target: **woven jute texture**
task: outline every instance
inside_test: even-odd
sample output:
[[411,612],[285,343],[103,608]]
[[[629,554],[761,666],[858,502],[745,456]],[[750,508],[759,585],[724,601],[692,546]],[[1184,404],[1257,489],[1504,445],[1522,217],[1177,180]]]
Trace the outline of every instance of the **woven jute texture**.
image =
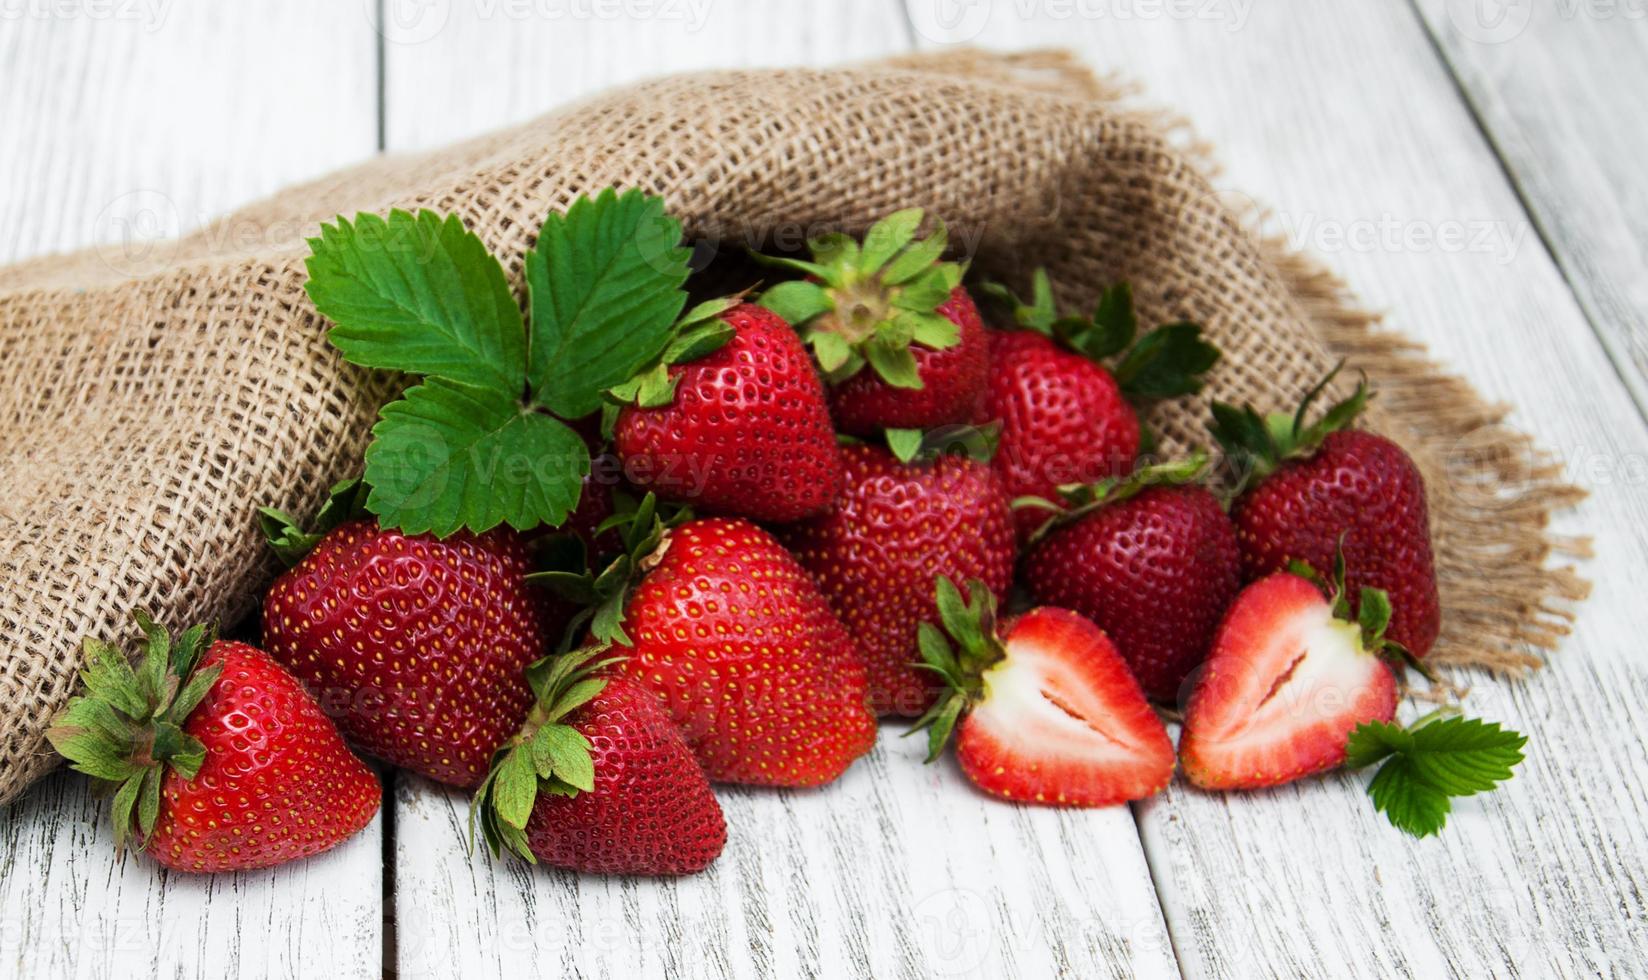
[[1552,561],[1545,516],[1577,495],[1464,382],[1444,376],[1412,346],[1377,327],[1330,274],[1253,231],[1253,216],[1230,212],[1212,188],[1206,154],[1173,118],[1133,108],[1130,96],[1055,52],[999,57],[964,51],[833,70],[731,72],[670,78],[611,93],[506,131],[423,156],[384,158],[284,192],[176,242],[51,257],[0,270],[0,802],[54,765],[41,733],[75,687],[81,636],[124,637],[136,605],[175,625],[245,615],[273,569],[254,532],[254,507],[265,503],[309,514],[331,482],[356,470],[370,424],[400,380],[350,368],[335,356],[303,291],[305,238],[332,215],[420,206],[458,214],[517,274],[544,214],[602,186],[638,187],[662,195],[693,236],[725,249],[775,248],[830,228],[858,231],[891,210],[919,205],[944,218],[978,270],[1022,284],[1026,270],[1044,263],[1070,303],[1089,303],[1101,283],[1130,280],[1144,321],[1198,320],[1226,353],[1203,398],[1156,409],[1152,421],[1169,452],[1205,445],[1206,398],[1288,407],[1342,356],[1380,387],[1371,423],[1406,444],[1429,477],[1445,622],[1435,661],[1521,672],[1557,641],[1585,584]]

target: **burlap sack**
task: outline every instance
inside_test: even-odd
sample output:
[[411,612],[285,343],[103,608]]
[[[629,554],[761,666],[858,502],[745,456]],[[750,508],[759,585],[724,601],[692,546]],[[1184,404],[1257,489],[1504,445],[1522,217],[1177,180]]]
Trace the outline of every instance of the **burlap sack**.
[[[837,227],[856,232],[891,210],[920,204],[942,216],[982,270],[1008,278],[1045,263],[1072,303],[1103,282],[1130,279],[1145,321],[1199,320],[1225,352],[1206,395],[1264,406],[1289,406],[1342,355],[1380,384],[1376,424],[1404,442],[1421,461],[1431,484],[1445,624],[1435,660],[1519,672],[1566,630],[1566,604],[1584,591],[1571,571],[1547,569],[1546,513],[1575,496],[1465,383],[1441,375],[1408,343],[1375,329],[1327,272],[1251,232],[1251,216],[1231,213],[1211,190],[1205,157],[1173,119],[1128,108],[1123,94],[1057,53],[1002,57],[960,52],[829,71],[732,72],[670,78],[617,92],[434,154],[385,158],[282,193],[179,241],[135,253],[126,245],[0,269],[0,802],[54,765],[41,733],[76,685],[80,636],[125,634],[128,610],[141,604],[167,623],[236,618],[249,611],[272,568],[254,531],[253,508],[266,503],[308,514],[331,482],[354,471],[375,411],[400,382],[343,365],[303,293],[305,238],[332,215],[420,206],[459,214],[515,271],[546,211],[608,184],[659,192],[693,235],[735,249]],[[1205,444],[1205,399],[1159,409],[1153,421],[1170,450]]]

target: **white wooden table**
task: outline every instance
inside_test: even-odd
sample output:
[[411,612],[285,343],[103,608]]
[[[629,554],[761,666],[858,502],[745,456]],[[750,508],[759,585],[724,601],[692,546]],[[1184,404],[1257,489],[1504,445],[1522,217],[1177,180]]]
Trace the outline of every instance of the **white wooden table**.
[[710,873],[675,884],[593,879],[468,858],[460,843],[465,801],[413,778],[399,777],[370,830],[328,855],[279,870],[212,878],[165,875],[143,859],[114,860],[103,813],[76,778],[54,776],[0,814],[0,976],[703,976],[1648,976],[1648,614],[1648,173],[1648,7],[1624,0],[1173,0],[853,0],[667,0],[630,6],[585,0],[93,0],[85,1],[0,3],[0,261],[199,224],[239,203],[380,151],[428,147],[522,118],[614,83],[685,68],[834,62],[965,41],[990,46],[1069,45],[1187,114],[1229,167],[1220,185],[1275,205],[1282,228],[1341,272],[1368,302],[1516,412],[1512,420],[1550,446],[1592,495],[1558,530],[1596,534],[1595,594],[1551,667],[1522,685],[1477,680],[1471,710],[1533,734],[1529,759],[1506,790],[1460,805],[1443,836],[1416,843],[1388,827],[1345,776],[1260,793],[1209,797],[1181,786],[1132,809],[1085,812],[1022,809],[978,798],[954,769],[915,765],[916,747],[892,738],[825,793],[725,792],[732,843]]

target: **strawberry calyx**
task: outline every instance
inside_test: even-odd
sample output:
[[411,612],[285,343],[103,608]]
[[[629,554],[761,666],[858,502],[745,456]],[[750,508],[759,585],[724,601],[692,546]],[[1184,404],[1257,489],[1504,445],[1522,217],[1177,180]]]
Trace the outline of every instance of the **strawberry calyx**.
[[1129,401],[1137,404],[1194,394],[1202,389],[1205,375],[1222,356],[1217,347],[1202,338],[1202,326],[1185,320],[1161,325],[1140,336],[1130,285],[1124,281],[1103,288],[1091,316],[1060,315],[1046,269],[1037,267],[1032,277],[1032,295],[1028,304],[1001,283],[985,282],[979,287],[984,294],[1007,307],[1017,327],[1039,333],[1094,362],[1106,366]]
[[604,391],[602,436],[610,439],[618,411],[625,406],[634,405],[641,408],[658,408],[673,404],[678,378],[671,376],[670,367],[704,358],[725,346],[734,337],[735,329],[721,317],[744,301],[744,293],[703,301],[685,312],[672,328],[672,336],[656,358],[625,381]]
[[548,587],[562,598],[583,607],[568,626],[566,637],[573,637],[587,622],[590,634],[600,644],[633,646],[633,642],[623,629],[624,609],[632,586],[658,563],[670,544],[669,531],[692,517],[690,507],[660,505],[654,493],[647,493],[638,503],[619,498],[617,512],[596,527],[595,536],[617,529],[623,547],[600,569],[588,567],[579,548],[575,559],[564,563],[566,567],[550,567],[526,575],[526,581]]
[[943,426],[929,430],[889,428],[882,431],[889,451],[899,462],[907,464],[919,461],[931,461],[944,454],[962,455],[980,463],[988,463],[994,456],[999,446],[1002,425],[999,419],[980,425],[962,424]]
[[1273,413],[1263,416],[1250,406],[1237,407],[1221,402],[1212,403],[1209,430],[1224,452],[1227,463],[1236,479],[1235,495],[1272,473],[1287,460],[1308,456],[1315,451],[1329,434],[1348,428],[1361,413],[1373,394],[1364,375],[1350,396],[1328,408],[1318,420],[1307,424],[1306,419],[1313,404],[1342,370],[1345,362],[1341,360],[1322,380],[1307,392],[1294,413]]
[[192,780],[205,761],[205,745],[184,731],[185,722],[222,674],[221,664],[200,668],[200,659],[215,640],[215,630],[199,624],[174,637],[140,609],[132,614],[146,636],[145,650],[135,667],[125,653],[90,636],[82,641],[87,664],[80,674],[87,693],[71,698],[45,734],[57,752],[72,763],[70,767],[91,777],[98,788],[113,791],[113,818],[117,850],[123,850],[128,838],[141,850],[154,830],[160,806],[160,790],[167,769]]
[[520,730],[494,752],[489,771],[471,802],[469,841],[472,850],[477,821],[491,853],[496,856],[506,849],[536,864],[524,831],[540,793],[568,797],[594,790],[594,764],[589,740],[564,719],[598,695],[608,683],[602,671],[624,658],[605,655],[609,648],[603,644],[543,658],[524,668],[536,700]]
[[841,383],[867,367],[889,386],[918,390],[924,387],[911,348],[912,344],[943,351],[960,343],[959,326],[937,311],[961,282],[964,268],[957,262],[940,261],[949,241],[941,221],[927,239],[915,238],[925,215],[919,207],[896,212],[871,225],[861,242],[843,233],[829,233],[808,241],[810,260],[776,256],[754,255],[763,264],[801,273],[806,279],[782,282],[764,291],[756,301],[794,326],[814,354],[829,384]]
[[1030,536],[1026,545],[1040,541],[1057,528],[1074,522],[1103,507],[1122,502],[1151,487],[1184,485],[1198,482],[1207,474],[1209,461],[1205,453],[1196,453],[1184,459],[1142,467],[1125,476],[1108,478],[1091,484],[1071,483],[1057,487],[1063,503],[1032,495],[1021,496],[1010,502],[1014,510],[1031,508],[1048,512],[1048,517]]
[[925,762],[935,762],[949,740],[958,720],[969,707],[984,700],[988,693],[985,678],[987,670],[1004,659],[1007,654],[997,631],[997,604],[994,595],[982,581],[975,579],[967,581],[968,595],[965,599],[950,578],[941,575],[936,582],[937,606],[943,629],[928,622],[918,623],[918,646],[923,661],[916,666],[940,676],[947,689],[905,734],[928,731],[928,752]]
[[1328,597],[1334,618],[1358,625],[1363,648],[1384,660],[1400,673],[1403,668],[1411,669],[1434,684],[1439,679],[1433,670],[1404,646],[1385,635],[1394,611],[1386,590],[1365,586],[1359,591],[1356,615],[1352,615],[1346,583],[1346,567],[1342,534],[1336,549],[1331,578],[1325,577],[1309,563],[1296,559],[1288,563],[1287,570],[1317,586]]
[[328,532],[343,524],[366,515],[366,495],[362,478],[355,477],[334,484],[329,490],[327,499],[308,528],[287,512],[268,506],[258,507],[258,526],[268,546],[288,569],[298,564]]

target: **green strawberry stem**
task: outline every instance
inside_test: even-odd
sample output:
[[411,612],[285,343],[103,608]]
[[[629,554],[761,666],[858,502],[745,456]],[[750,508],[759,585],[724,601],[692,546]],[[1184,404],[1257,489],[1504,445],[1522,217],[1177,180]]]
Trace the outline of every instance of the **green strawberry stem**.
[[[1386,590],[1364,586],[1359,592],[1356,622],[1359,627],[1364,648],[1382,657],[1401,675],[1402,669],[1411,669],[1432,683],[1438,683],[1438,678],[1433,669],[1404,646],[1385,635],[1394,610]],[[1334,617],[1352,622],[1346,579],[1346,564],[1343,552],[1344,535],[1341,534],[1335,550],[1334,565],[1331,578],[1326,578],[1310,564],[1296,559],[1288,562],[1288,571],[1317,585],[1329,599]]]
[[594,790],[594,766],[589,739],[563,720],[604,690],[608,680],[601,673],[624,658],[606,655],[609,647],[601,645],[541,659],[525,668],[536,700],[520,730],[495,752],[489,771],[471,802],[468,840],[472,850],[477,821],[494,857],[506,849],[535,864],[524,830],[540,794],[570,796]]
[[267,506],[258,508],[259,528],[271,549],[288,569],[299,563],[326,534],[340,525],[366,515],[364,484],[359,476],[334,484],[328,492],[328,497],[308,529],[286,512]]
[[1196,483],[1207,474],[1209,460],[1205,453],[1195,453],[1184,459],[1143,467],[1126,476],[1108,478],[1092,484],[1065,484],[1058,488],[1064,503],[1059,503],[1035,496],[1024,496],[1014,499],[1010,504],[1015,510],[1029,508],[1047,511],[1050,517],[1031,534],[1028,545],[1040,541],[1057,528],[1074,522],[1103,507],[1124,501],[1153,486],[1172,486]]
[[1204,376],[1222,356],[1215,346],[1201,338],[1201,326],[1184,320],[1162,325],[1140,336],[1130,285],[1124,282],[1105,287],[1090,317],[1060,315],[1046,270],[1039,267],[1032,276],[1032,298],[1027,304],[1002,283],[983,282],[981,292],[1007,307],[1015,323],[1022,329],[1038,332],[1096,363],[1107,364],[1123,393],[1136,405],[1200,392]]
[[943,629],[926,622],[918,623],[918,644],[922,660],[917,666],[938,675],[948,688],[907,732],[907,736],[926,729],[928,733],[928,753],[925,761],[931,763],[940,756],[958,721],[968,708],[984,698],[983,673],[1006,656],[996,629],[997,606],[995,596],[981,580],[969,580],[966,599],[948,577],[940,576],[936,582],[937,605]]
[[76,770],[92,777],[95,786],[114,793],[113,820],[117,850],[123,850],[129,838],[140,851],[154,829],[159,810],[161,784],[168,769],[187,779],[195,776],[206,758],[203,743],[182,731],[189,717],[222,673],[220,664],[198,670],[200,658],[215,640],[215,631],[202,624],[190,628],[175,638],[141,609],[132,614],[147,638],[144,651],[135,668],[124,653],[90,636],[82,642],[88,665],[80,673],[86,694],[71,698],[45,734],[52,745]]
[[1344,367],[1342,359],[1325,377],[1308,391],[1292,415],[1277,412],[1263,417],[1251,406],[1236,407],[1222,402],[1213,402],[1209,430],[1225,454],[1226,462],[1235,480],[1232,498],[1272,473],[1286,460],[1307,456],[1314,452],[1329,434],[1348,428],[1362,412],[1373,395],[1364,376],[1349,397],[1332,405],[1315,423],[1306,423],[1310,409]]
[[828,382],[835,385],[868,367],[886,384],[908,390],[924,387],[910,347],[914,344],[940,350],[955,346],[960,340],[959,327],[937,311],[960,283],[964,272],[960,263],[940,261],[949,241],[942,222],[926,240],[915,238],[925,215],[920,208],[898,211],[870,226],[861,243],[842,233],[830,233],[809,241],[810,260],[755,254],[761,263],[799,273],[808,278],[780,283],[763,292],[757,302],[793,325],[814,353]]

